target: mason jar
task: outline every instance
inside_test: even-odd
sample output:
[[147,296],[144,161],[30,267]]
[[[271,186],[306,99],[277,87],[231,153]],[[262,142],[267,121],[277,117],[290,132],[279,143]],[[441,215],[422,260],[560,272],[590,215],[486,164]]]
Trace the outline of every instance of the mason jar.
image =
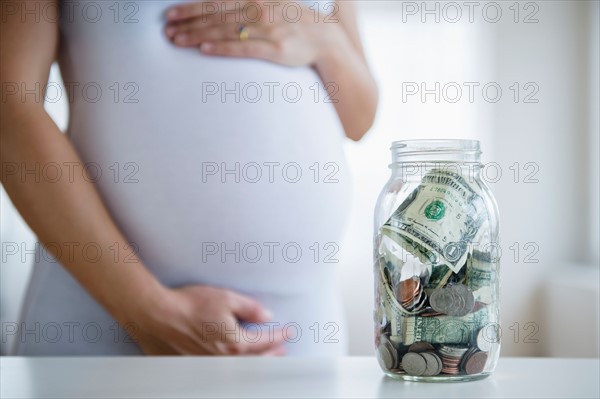
[[483,378],[494,371],[500,351],[499,306],[499,265],[500,257],[498,212],[495,200],[488,186],[481,178],[480,143],[475,140],[408,140],[393,142],[392,147],[391,176],[379,196],[375,211],[374,258],[375,288],[375,307],[374,311],[376,356],[383,371],[389,376],[414,381],[465,381]]

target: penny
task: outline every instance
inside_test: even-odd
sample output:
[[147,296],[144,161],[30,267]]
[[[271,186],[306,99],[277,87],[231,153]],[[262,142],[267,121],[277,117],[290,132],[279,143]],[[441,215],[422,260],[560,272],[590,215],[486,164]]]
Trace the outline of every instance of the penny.
[[420,354],[412,352],[408,352],[402,359],[402,366],[405,372],[410,375],[417,376],[421,376],[427,370],[427,365],[426,361]]
[[432,351],[436,349],[429,343],[421,341],[417,342],[416,342],[409,346],[409,347],[408,351],[418,353],[428,351]]
[[477,374],[481,373],[484,369],[489,355],[485,352],[477,352],[472,355],[468,359],[465,364],[465,372],[470,375]]
[[402,303],[408,302],[412,300],[418,292],[420,284],[418,278],[412,278],[400,282],[398,289],[398,297]]

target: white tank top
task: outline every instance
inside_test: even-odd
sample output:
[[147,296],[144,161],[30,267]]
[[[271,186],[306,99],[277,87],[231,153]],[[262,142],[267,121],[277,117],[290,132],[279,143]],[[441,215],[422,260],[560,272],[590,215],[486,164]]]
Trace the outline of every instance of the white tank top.
[[[70,97],[70,120],[68,134],[84,162],[112,216],[129,241],[134,243],[146,267],[168,286],[206,284],[229,288],[256,298],[274,312],[274,322],[289,329],[287,348],[290,355],[342,355],[346,350],[346,334],[337,290],[336,273],[339,245],[350,200],[350,184],[342,148],[344,134],[339,119],[317,73],[309,67],[290,68],[258,60],[203,56],[197,49],[177,48],[164,36],[164,12],[176,2],[162,1],[118,2],[81,1],[63,4],[59,63]],[[17,354],[135,354],[140,353],[103,309],[60,266],[42,255],[36,264],[22,316],[27,327],[39,322],[41,330],[50,323],[80,323],[71,331],[64,326],[59,341],[43,339],[36,343],[31,334],[18,339]]]

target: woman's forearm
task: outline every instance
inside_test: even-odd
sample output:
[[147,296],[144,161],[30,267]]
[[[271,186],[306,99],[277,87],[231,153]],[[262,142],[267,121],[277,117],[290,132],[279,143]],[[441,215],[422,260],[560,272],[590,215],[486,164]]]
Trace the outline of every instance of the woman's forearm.
[[1,103],[0,152],[2,167],[2,183],[11,199],[40,241],[107,311],[121,323],[133,321],[130,316],[137,313],[139,304],[154,300],[163,287],[144,266],[127,242],[111,218],[93,184],[85,179],[81,169],[82,163],[69,139],[61,133],[40,104],[28,104],[15,101]]
[[346,132],[346,136],[353,140],[359,140],[369,129],[372,125],[375,117],[378,98],[378,92],[377,87],[363,56],[353,44],[341,26],[332,26],[330,30],[332,37],[329,37],[327,49],[317,62],[315,66],[324,84],[333,83],[330,87],[337,89],[337,93],[332,97],[339,117]]

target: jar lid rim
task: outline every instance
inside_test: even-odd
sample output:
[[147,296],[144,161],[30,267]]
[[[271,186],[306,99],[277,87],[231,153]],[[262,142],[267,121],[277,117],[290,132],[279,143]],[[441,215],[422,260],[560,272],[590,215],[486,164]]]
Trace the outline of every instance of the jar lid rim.
[[480,152],[480,141],[473,139],[411,139],[409,140],[400,140],[392,142],[391,150],[399,150],[402,152],[411,152],[434,151],[439,152],[443,151]]

